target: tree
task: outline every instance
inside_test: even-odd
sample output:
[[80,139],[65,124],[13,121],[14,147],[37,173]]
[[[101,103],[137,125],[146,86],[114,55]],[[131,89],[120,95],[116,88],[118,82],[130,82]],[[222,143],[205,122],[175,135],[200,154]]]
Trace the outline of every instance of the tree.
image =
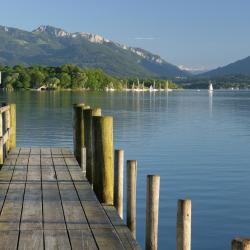
[[33,88],[37,88],[43,85],[43,81],[45,80],[45,77],[43,73],[37,70],[31,73],[31,84]]

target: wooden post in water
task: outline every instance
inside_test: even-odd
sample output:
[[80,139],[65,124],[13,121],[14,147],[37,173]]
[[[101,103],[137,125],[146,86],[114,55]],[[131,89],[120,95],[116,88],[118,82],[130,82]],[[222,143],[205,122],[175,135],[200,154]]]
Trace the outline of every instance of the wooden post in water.
[[120,217],[123,218],[123,175],[124,157],[124,151],[120,149],[119,150],[115,150],[115,155],[114,174],[114,206],[115,206]]
[[159,200],[160,180],[160,176],[152,175],[148,175],[147,178],[147,182],[146,213],[146,249],[149,250],[157,250],[158,248],[158,222],[159,204]]
[[178,200],[177,220],[177,240],[176,242],[177,246],[177,250],[191,250],[191,200]]
[[101,109],[97,108],[95,109],[87,109],[83,111],[84,127],[84,142],[86,149],[86,176],[88,180],[91,185],[93,184],[93,163],[94,159],[93,156],[93,116],[101,116]]
[[86,148],[84,147],[82,147],[81,152],[81,168],[83,173],[86,174]]
[[250,250],[250,239],[240,238],[238,237],[232,240],[232,250]]
[[136,196],[137,168],[137,161],[135,160],[128,160],[127,163],[127,225],[131,231],[132,234],[135,239],[136,237]]
[[3,121],[2,116],[3,118],[1,111],[0,114],[0,139],[1,137],[0,142],[0,166],[3,165],[4,159],[4,155],[3,142],[2,138],[3,134]]
[[79,164],[81,164],[81,150],[84,145],[84,132],[83,113],[83,109],[85,105],[82,103],[80,104],[75,104],[73,107],[73,138],[74,150],[74,154]]
[[[8,127],[7,126],[7,118],[8,120],[7,112],[3,112],[2,115],[2,135],[3,137],[6,132]],[[3,162],[6,157],[7,157],[8,147],[7,143],[3,143]],[[8,106],[7,105],[7,103],[2,103],[2,107]]]
[[10,104],[10,131],[9,148],[11,149],[16,148],[16,104]]
[[114,155],[113,146],[113,117],[109,116],[99,117],[95,116],[93,119],[93,124],[94,146],[94,163],[93,188],[98,198],[101,203],[113,205],[114,178],[114,160],[113,153]]

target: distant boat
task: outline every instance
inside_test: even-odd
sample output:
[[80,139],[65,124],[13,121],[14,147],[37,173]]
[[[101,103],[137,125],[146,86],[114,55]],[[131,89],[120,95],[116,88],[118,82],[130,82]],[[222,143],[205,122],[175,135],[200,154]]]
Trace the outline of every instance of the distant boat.
[[111,92],[115,91],[114,87],[112,82],[109,84],[110,85],[105,87],[105,91],[110,91]]
[[154,86],[150,85],[149,91],[151,92],[155,92],[159,90],[157,89],[156,88],[156,84],[154,80]]
[[213,93],[213,87],[212,83],[209,83],[208,91],[211,93],[212,91]]

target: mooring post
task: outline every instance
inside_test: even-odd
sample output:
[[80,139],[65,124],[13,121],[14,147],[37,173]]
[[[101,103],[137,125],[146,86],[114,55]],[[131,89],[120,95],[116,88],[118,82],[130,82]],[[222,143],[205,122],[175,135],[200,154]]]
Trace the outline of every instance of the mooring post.
[[177,240],[176,242],[177,246],[177,250],[191,250],[191,200],[178,200],[177,221]]
[[83,111],[84,127],[84,142],[86,149],[86,176],[91,186],[92,185],[93,185],[93,161],[94,161],[93,156],[93,116],[101,116],[101,109],[97,108],[93,109],[86,109]]
[[159,204],[159,200],[160,180],[160,176],[152,175],[148,175],[147,178],[147,186],[146,207],[146,249],[149,250],[157,250],[158,248],[158,222]]
[[127,163],[127,225],[131,231],[132,234],[135,239],[136,237],[136,195],[137,167],[137,161],[135,160],[128,160]]
[[115,151],[115,155],[114,174],[114,206],[115,206],[120,217],[121,218],[123,218],[123,175],[124,157],[124,151],[120,149],[116,150]]
[[1,137],[0,142],[0,166],[3,165],[4,160],[4,156],[3,141],[2,137],[3,135],[3,120],[2,116],[3,118],[2,114],[3,115],[0,111],[0,139]]
[[232,248],[230,249],[235,250],[250,250],[250,239],[247,239],[238,237],[232,240]]
[[86,148],[84,147],[82,147],[81,152],[81,168],[82,172],[86,175]]
[[79,104],[74,104],[73,109],[73,140],[74,150],[74,154],[79,164],[81,164],[81,150],[84,145],[84,129],[83,114],[83,110],[85,106],[85,104],[81,103]]
[[[2,135],[3,137],[6,132],[8,127],[7,126],[7,118],[8,120],[7,112],[3,112],[2,115]],[[7,143],[3,143],[3,162],[4,160],[7,156],[8,148],[8,143],[6,142]],[[2,107],[3,107],[7,106],[7,103],[2,103]]]
[[16,148],[16,104],[11,104],[9,105],[10,107],[10,133],[9,146],[10,150]]
[[102,117],[94,116],[93,119],[93,124],[94,146],[94,160],[93,183],[93,188],[98,198],[101,203],[113,205],[114,199],[113,201],[114,181],[114,158],[113,153],[114,155],[113,146],[113,117],[107,116]]

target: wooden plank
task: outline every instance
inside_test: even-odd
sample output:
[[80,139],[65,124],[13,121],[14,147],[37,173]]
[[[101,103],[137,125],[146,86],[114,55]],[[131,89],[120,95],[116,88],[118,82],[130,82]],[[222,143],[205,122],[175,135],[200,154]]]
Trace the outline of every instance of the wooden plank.
[[40,155],[41,149],[39,148],[31,148],[30,154],[33,155]]
[[30,154],[30,150],[32,149],[28,148],[21,148],[19,154],[20,155],[29,155]]
[[20,234],[18,246],[18,250],[25,250],[29,249],[42,250],[44,249],[43,240],[43,231],[39,230],[24,230],[26,231],[21,231]]
[[82,207],[74,187],[72,183],[63,182],[59,182],[59,187],[63,206],[67,228],[68,229],[75,229],[79,230],[84,229],[89,229],[89,226],[87,221]]
[[[23,204],[23,208],[20,228],[22,229],[20,230],[32,230],[36,229],[41,230],[43,229],[42,206],[42,201],[41,180],[41,171],[40,166],[32,166],[28,165],[27,179],[26,186]],[[29,161],[30,165],[31,161]],[[36,237],[36,235],[33,236]]]
[[1,231],[0,234],[0,239],[1,249],[4,250],[8,250],[17,249],[18,240],[19,232],[17,231]]
[[71,156],[69,157],[74,157],[73,152],[70,150],[66,148],[62,148],[61,151],[64,156],[69,156],[67,157]]
[[39,149],[41,150],[41,155],[51,155],[51,149],[49,148],[43,148]]
[[41,166],[53,166],[53,162],[51,157],[47,156],[46,157],[43,155],[41,155]]
[[16,166],[13,175],[6,197],[2,211],[0,219],[0,230],[18,230],[19,226],[22,209],[23,197],[25,185],[27,168],[26,166]]
[[2,211],[2,209],[6,196],[10,183],[13,174],[14,168],[14,166],[5,166],[5,164],[2,168],[2,170],[0,172],[0,211]]
[[115,231],[114,228],[99,228],[101,227],[92,229],[95,239],[99,248],[100,249],[105,250],[109,250],[114,249],[112,250],[121,249],[125,249],[122,244]]
[[18,147],[14,148],[12,148],[9,153],[9,155],[18,155],[19,154],[20,148]]
[[61,148],[51,148],[51,151],[52,155],[62,155]]
[[128,227],[127,227],[119,216],[115,207],[113,206],[107,205],[103,205],[103,207],[106,213],[114,227],[119,237],[122,242],[125,249],[137,249],[137,250],[141,249],[132,235],[131,232]]
[[42,181],[43,193],[43,207],[44,225],[44,229],[47,230],[66,230],[66,226],[64,218],[63,211],[61,204],[61,201],[58,189],[57,184],[56,182],[51,183]]
[[40,166],[41,162],[40,155],[30,155],[28,165],[29,165],[32,166],[30,165],[36,166]]
[[63,157],[54,157],[53,155],[53,159],[54,165],[57,165],[64,166],[62,165],[66,166],[66,164]]
[[98,249],[94,238],[89,228],[84,230],[69,230],[70,241],[72,246],[72,249],[76,249],[93,250]]
[[66,230],[45,230],[44,233],[45,249],[48,250],[60,249],[61,250],[67,250],[71,249],[71,248],[67,232]]
[[64,158],[67,165],[70,166],[79,166],[79,165],[76,159],[71,157],[66,157]]
[[19,155],[18,159],[17,157],[16,165],[23,166],[27,166],[29,161],[29,155]]

